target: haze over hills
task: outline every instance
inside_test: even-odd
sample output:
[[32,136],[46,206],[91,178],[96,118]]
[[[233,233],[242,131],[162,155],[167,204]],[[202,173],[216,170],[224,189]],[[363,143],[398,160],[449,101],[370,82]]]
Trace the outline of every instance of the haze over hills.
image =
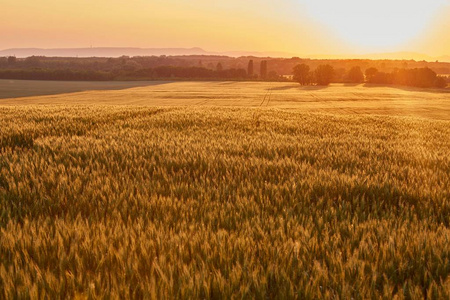
[[129,56],[156,56],[165,55],[169,56],[188,55],[220,55],[234,57],[247,56],[270,57],[290,57],[295,56],[295,54],[280,52],[267,52],[245,51],[233,51],[217,52],[207,51],[199,47],[187,48],[145,48],[123,47],[92,47],[90,48],[53,48],[49,49],[37,48],[13,48],[0,51],[0,56],[15,56],[21,58],[32,56],[63,57],[119,57],[124,55]]
[[124,55],[129,56],[156,56],[165,55],[169,56],[190,55],[218,55],[234,57],[250,56],[261,57],[284,57],[288,58],[297,56],[306,57],[314,59],[372,59],[376,60],[380,59],[399,60],[433,61],[450,62],[450,55],[435,57],[419,53],[411,52],[371,53],[373,54],[338,54],[340,55],[326,54],[300,55],[292,53],[273,51],[233,51],[215,52],[205,50],[199,47],[187,48],[147,48],[125,47],[92,47],[88,48],[52,48],[48,49],[40,48],[15,48],[0,50],[0,56],[14,56],[21,58],[32,56],[63,57],[119,57]]
[[63,57],[119,57],[124,55],[129,56],[145,56],[176,55],[208,55],[208,52],[200,48],[195,47],[193,48],[143,48],[121,47],[92,47],[88,48],[53,48],[49,49],[37,48],[13,48],[0,51],[0,56],[6,56],[27,57],[35,55],[36,56]]

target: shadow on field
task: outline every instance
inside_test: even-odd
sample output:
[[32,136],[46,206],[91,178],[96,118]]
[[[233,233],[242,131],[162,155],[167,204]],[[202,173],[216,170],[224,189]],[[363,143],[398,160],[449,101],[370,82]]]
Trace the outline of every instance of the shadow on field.
[[221,85],[234,85],[238,83],[237,81],[230,81],[226,82],[218,83]]
[[121,90],[130,88],[151,86],[171,83],[171,81],[50,81],[28,80],[0,80],[0,99],[12,98],[29,97],[34,96],[55,95],[69,93],[81,92],[95,90]]
[[271,88],[271,90],[287,90],[291,89],[304,90],[320,90],[328,88],[328,86],[302,86],[298,84],[294,84],[292,85],[288,85],[279,87]]

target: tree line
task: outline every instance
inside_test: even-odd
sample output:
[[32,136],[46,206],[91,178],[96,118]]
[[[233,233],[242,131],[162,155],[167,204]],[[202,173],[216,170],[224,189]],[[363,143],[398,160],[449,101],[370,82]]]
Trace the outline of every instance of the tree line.
[[249,61],[252,60],[254,65],[253,74],[261,80],[264,76],[264,65],[261,61],[267,61],[267,74],[268,80],[272,71],[280,75],[292,75],[292,70],[296,65],[304,63],[314,70],[320,65],[327,64],[331,65],[335,70],[334,81],[339,82],[344,82],[347,71],[358,65],[363,70],[373,67],[382,72],[391,72],[397,69],[411,69],[428,67],[439,74],[450,74],[450,63],[407,60],[380,60],[358,59],[312,59],[295,57],[287,58],[253,57],[254,56],[233,57],[214,55],[163,56],[139,56],[131,57],[125,56],[112,58],[100,57],[79,58],[75,57],[54,57],[32,56],[26,58],[6,57],[0,57],[0,69],[30,69],[34,68],[53,69],[87,70],[111,72],[116,73],[148,68],[155,68],[161,66],[192,67],[201,67],[214,70],[220,62],[224,69],[247,69]]
[[[391,72],[381,72],[372,67],[365,70],[365,76],[364,74],[359,66],[354,66],[344,74],[344,83],[360,83],[389,84],[425,88],[445,88],[447,85],[447,78],[440,76],[428,67],[409,69],[397,69]],[[330,65],[319,65],[313,72],[307,64],[299,64],[293,68],[293,80],[302,85],[328,85],[333,82],[338,82],[335,77],[336,75],[335,69]]]
[[[388,69],[384,66],[385,62],[380,62],[381,70],[358,60],[345,60],[348,66],[339,65],[333,60],[326,60],[327,64],[317,64],[318,60],[284,59],[266,59],[247,57],[245,64],[239,63],[237,68],[229,63],[230,58],[218,56],[166,57],[167,56],[152,57],[86,58],[57,58],[39,57],[17,58],[12,56],[5,58],[0,57],[0,79],[57,80],[103,81],[110,80],[245,80],[287,81],[288,76],[279,76],[276,70],[283,69],[285,61],[296,62],[305,62],[295,65],[292,72],[280,74],[293,73],[293,79],[303,85],[327,85],[331,83],[357,83],[392,84],[421,87],[445,87],[450,79],[438,76],[434,70],[427,67],[407,69],[408,63],[403,62],[401,68]],[[355,66],[356,62],[363,63],[366,72],[363,73],[360,66]]]
[[[93,59],[58,58],[50,59],[39,57],[31,57],[24,59],[18,59],[14,57],[9,57],[5,59],[0,59],[0,79],[50,80],[91,80],[95,81],[110,80],[173,80],[182,79],[221,80],[283,80],[273,71],[268,72],[267,61],[263,60],[260,64],[260,75],[253,71],[253,60],[250,60],[248,70],[241,68],[225,68],[221,62],[214,65],[203,66],[201,61],[195,66],[183,66],[170,65],[173,61],[164,57],[159,57],[157,65],[149,64],[153,67],[145,67],[146,58],[142,58],[141,64],[139,62],[141,58],[130,58],[126,57],[102,59],[103,58]],[[159,65],[159,63],[163,63],[167,60],[168,65]]]
[[391,84],[408,86],[424,88],[430,88],[432,87],[443,88],[447,86],[447,82],[445,78],[441,76],[437,76],[436,72],[428,68],[402,69],[396,70],[390,73],[378,71],[376,68],[370,68],[366,70],[366,80],[368,83],[381,84]]
[[218,79],[243,80],[247,78],[247,72],[243,69],[224,69],[219,63],[214,71],[203,67],[185,67],[163,66],[152,68],[147,68],[134,71],[124,75],[128,79],[160,79]]
[[[266,60],[261,61],[259,70],[245,69],[245,65],[238,64],[236,65],[230,64],[227,57],[215,56],[183,57],[129,57],[125,56],[116,58],[85,58],[43,57],[33,56],[26,58],[11,57],[0,57],[0,78],[5,79],[67,80],[134,80],[138,78],[143,80],[166,79],[221,79],[240,80],[244,79],[255,80],[281,80],[280,76],[273,70],[268,71],[268,64]],[[253,60],[249,61],[253,64]]]
[[8,69],[4,70],[0,69],[0,79],[40,80],[86,81],[97,81],[120,80],[161,80],[165,79],[170,80],[182,79],[235,80],[242,80],[247,79],[247,72],[243,69],[230,69],[214,70],[198,67],[184,67],[162,66],[161,67],[140,69],[139,70],[124,72],[112,72],[88,70],[83,71],[66,69],[62,70],[43,69],[39,68],[33,69]]

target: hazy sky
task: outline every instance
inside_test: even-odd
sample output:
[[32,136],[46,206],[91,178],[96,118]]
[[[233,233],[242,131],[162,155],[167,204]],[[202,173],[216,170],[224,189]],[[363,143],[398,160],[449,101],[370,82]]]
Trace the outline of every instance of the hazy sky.
[[60,0],[2,0],[0,22],[0,49],[19,47],[39,47],[43,48],[104,46],[135,47],[200,47],[212,51],[246,50],[251,51],[281,51],[298,54],[346,54],[403,51],[413,51],[433,55],[450,55],[450,0],[290,0],[229,0],[225,1],[203,0]]

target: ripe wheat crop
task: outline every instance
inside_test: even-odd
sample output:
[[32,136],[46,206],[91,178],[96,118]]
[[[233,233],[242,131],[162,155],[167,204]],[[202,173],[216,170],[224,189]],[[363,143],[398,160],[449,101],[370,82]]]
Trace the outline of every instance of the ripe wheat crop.
[[14,106],[0,108],[0,298],[135,298],[294,299],[335,298],[339,299],[404,298],[449,299],[450,292],[450,121],[391,116],[314,113],[268,108],[88,106]]

